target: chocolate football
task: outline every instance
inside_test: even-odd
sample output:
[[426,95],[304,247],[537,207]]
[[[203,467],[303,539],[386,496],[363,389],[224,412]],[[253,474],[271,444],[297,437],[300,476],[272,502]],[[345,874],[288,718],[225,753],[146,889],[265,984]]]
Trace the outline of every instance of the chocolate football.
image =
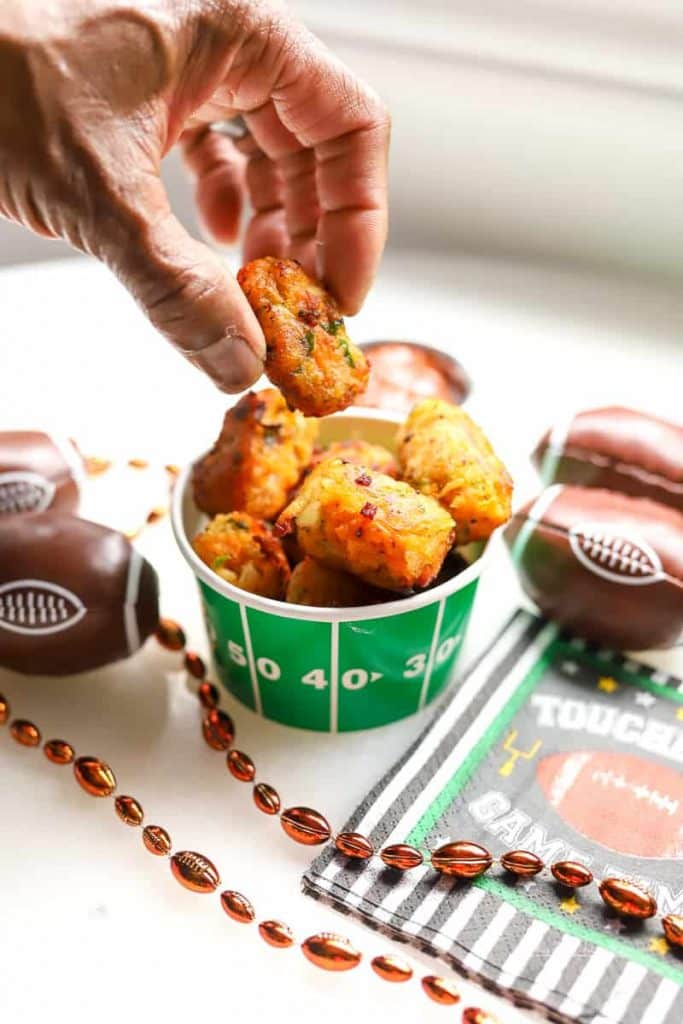
[[82,461],[74,446],[68,441],[62,441],[52,437],[46,433],[34,431],[0,431],[0,519],[5,516],[33,512],[41,512],[49,509],[67,514],[77,511],[79,497],[79,484],[82,474]]
[[9,517],[0,524],[0,666],[24,673],[64,675],[92,669],[133,654],[158,625],[158,586],[156,572],[121,533],[84,520],[50,513],[41,514]]
[[614,490],[637,497],[649,498],[683,511],[683,427],[644,413],[622,407],[607,407],[581,412],[546,433],[539,443],[532,456],[545,484],[560,482]]
[[546,616],[593,642],[617,649],[635,650],[675,645],[683,635],[683,514],[661,504],[604,490],[555,485],[514,515],[504,534],[524,589]]

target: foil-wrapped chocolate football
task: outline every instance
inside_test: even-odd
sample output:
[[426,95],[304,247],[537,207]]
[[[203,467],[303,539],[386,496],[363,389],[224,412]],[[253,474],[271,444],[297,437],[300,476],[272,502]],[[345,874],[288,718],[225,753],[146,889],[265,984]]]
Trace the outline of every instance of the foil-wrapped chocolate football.
[[71,442],[53,437],[47,433],[35,431],[0,431],[0,520],[6,516],[34,512],[41,512],[49,509],[66,514],[76,512],[79,499],[79,486],[83,476],[81,457]]
[[158,624],[158,585],[156,572],[121,533],[84,520],[50,513],[9,517],[0,523],[0,666],[28,674],[64,675],[89,670],[134,654]]
[[683,513],[651,501],[599,489],[554,485],[514,515],[504,534],[523,587],[544,614],[576,634],[610,648],[633,650],[674,646],[683,636]]
[[634,410],[614,406],[580,412],[547,432],[539,443],[532,456],[545,484],[560,482],[608,489],[661,502],[683,512],[683,426]]

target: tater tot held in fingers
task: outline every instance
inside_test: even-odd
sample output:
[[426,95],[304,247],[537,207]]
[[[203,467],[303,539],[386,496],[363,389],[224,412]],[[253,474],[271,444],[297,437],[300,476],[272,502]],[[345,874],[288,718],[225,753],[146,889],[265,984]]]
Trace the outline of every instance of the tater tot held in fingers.
[[329,567],[351,573],[370,584],[384,589],[398,591],[428,586],[438,574],[452,544],[455,532],[453,521],[434,499],[417,493],[410,485],[336,457],[319,464],[305,480],[295,498],[279,517],[275,532],[283,535],[294,531],[302,551]]
[[369,365],[363,353],[349,338],[337,304],[319,283],[312,279],[295,260],[264,257],[250,262],[239,271],[238,280],[260,324],[266,339],[265,371],[269,379],[280,388],[289,405],[309,416],[321,417],[349,407],[368,384]]
[[451,514],[456,526],[456,544],[460,545],[488,538],[497,527],[507,522],[511,514],[512,480],[503,463],[499,460],[484,433],[461,408],[439,399],[425,399],[414,406],[405,423],[399,430],[397,440],[401,477],[419,492],[435,499]]

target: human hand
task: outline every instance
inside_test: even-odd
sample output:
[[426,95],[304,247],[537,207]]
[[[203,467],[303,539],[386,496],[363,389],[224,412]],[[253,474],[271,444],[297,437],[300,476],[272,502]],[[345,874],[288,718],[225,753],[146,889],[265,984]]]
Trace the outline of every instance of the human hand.
[[[388,115],[379,100],[309,33],[272,4],[242,0],[149,0],[139,8],[110,0],[15,0],[0,10],[0,214],[46,237],[62,238],[106,263],[126,286],[154,324],[192,363],[206,372],[222,390],[233,392],[249,386],[261,374],[264,351],[263,333],[238,285],[215,252],[189,235],[173,215],[160,175],[160,160],[179,139],[188,165],[197,179],[197,203],[207,227],[221,242],[237,239],[243,200],[248,195],[253,211],[244,239],[246,260],[263,255],[292,256],[327,283],[345,313],[357,311],[370,285],[386,238],[386,162],[389,133]],[[250,135],[237,143],[207,127],[237,114],[244,116]]]

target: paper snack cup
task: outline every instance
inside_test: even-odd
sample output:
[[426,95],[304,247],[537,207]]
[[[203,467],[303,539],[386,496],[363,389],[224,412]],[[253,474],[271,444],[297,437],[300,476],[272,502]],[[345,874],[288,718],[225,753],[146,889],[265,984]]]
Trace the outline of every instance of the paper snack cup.
[[[353,608],[315,608],[266,599],[235,587],[217,576],[194,552],[190,542],[208,520],[193,504],[190,464],[179,477],[174,492],[172,513],[173,529],[181,551],[197,578],[218,678],[231,694],[263,717],[292,726],[327,732],[352,731],[388,724],[418,711],[437,697],[448,684],[464,638],[482,568],[487,561],[485,545],[472,545],[473,560],[465,570],[440,585],[406,598],[396,599],[387,591],[387,603]],[[320,420],[320,443],[359,437],[392,449],[399,419],[384,411],[354,408]]]

